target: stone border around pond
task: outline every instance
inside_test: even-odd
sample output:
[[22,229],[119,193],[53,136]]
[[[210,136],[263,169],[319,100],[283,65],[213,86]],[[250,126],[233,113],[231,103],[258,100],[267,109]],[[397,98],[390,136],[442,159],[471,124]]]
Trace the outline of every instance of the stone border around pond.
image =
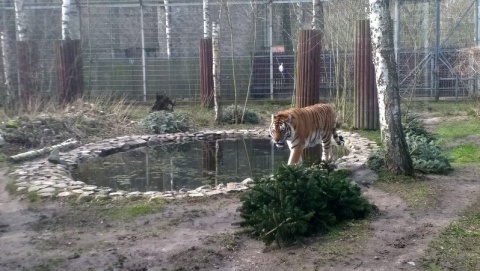
[[[79,164],[86,160],[110,155],[115,153],[146,146],[153,146],[164,144],[178,143],[197,140],[210,140],[248,137],[249,138],[268,138],[268,129],[252,130],[200,131],[202,132],[149,135],[140,135],[124,136],[111,139],[107,139],[94,143],[90,143],[66,152],[60,152],[57,158],[42,158],[25,162],[18,166],[16,170],[10,174],[19,193],[26,192],[36,192],[39,197],[78,197],[77,200],[83,200],[131,197],[147,197],[151,199],[160,198],[171,199],[189,197],[202,197],[241,191],[249,188],[247,184],[253,180],[248,178],[241,182],[232,182],[214,187],[206,185],[190,190],[183,188],[178,191],[167,191],[163,192],[155,191],[139,192],[115,191],[107,187],[98,187],[94,185],[88,185],[81,181],[74,181],[70,171]],[[376,143],[363,138],[358,134],[347,131],[339,131],[346,141],[346,146],[349,150],[349,154],[334,161],[338,169],[348,169],[354,171],[363,168],[371,152],[377,148]]]

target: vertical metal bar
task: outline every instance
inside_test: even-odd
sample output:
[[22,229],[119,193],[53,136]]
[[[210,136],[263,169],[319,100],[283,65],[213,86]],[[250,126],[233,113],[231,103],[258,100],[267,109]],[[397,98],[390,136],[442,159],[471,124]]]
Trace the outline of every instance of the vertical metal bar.
[[478,47],[480,44],[480,23],[479,19],[480,9],[480,0],[475,0],[475,6],[476,4],[474,11],[475,15],[475,43]]
[[436,21],[436,26],[434,56],[435,57],[434,62],[434,79],[433,77],[434,82],[435,100],[438,101],[440,96],[439,87],[440,74],[439,65],[440,40],[440,32],[441,34],[440,25],[440,10],[441,12],[440,3],[441,5],[440,0],[435,0],[435,5],[436,15],[435,14]]
[[142,55],[142,73],[143,93],[143,100],[145,103],[147,94],[146,79],[146,68],[145,49],[145,45],[144,26],[144,9],[143,5],[142,0],[139,0],[140,4],[140,17],[141,23],[140,21],[141,33],[141,45],[142,51],[141,49]]
[[273,5],[272,0],[269,4],[269,14],[268,18],[269,32],[268,39],[269,37],[269,43],[268,48],[269,46],[269,57],[270,77],[270,97],[272,101],[273,99],[274,90],[273,87]]

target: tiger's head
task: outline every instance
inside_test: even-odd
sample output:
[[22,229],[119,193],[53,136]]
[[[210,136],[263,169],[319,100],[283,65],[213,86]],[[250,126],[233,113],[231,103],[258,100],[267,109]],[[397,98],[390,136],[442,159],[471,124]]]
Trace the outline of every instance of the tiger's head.
[[269,131],[272,138],[272,142],[278,147],[283,147],[287,138],[291,136],[291,125],[290,127],[291,116],[289,115],[282,114],[278,114],[276,115],[272,115],[272,121],[270,127],[270,131]]

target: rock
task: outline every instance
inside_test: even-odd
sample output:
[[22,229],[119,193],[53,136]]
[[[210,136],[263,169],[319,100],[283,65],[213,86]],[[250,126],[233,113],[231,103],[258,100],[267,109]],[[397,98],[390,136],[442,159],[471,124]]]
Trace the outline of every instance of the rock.
[[253,183],[253,179],[251,178],[247,178],[241,182],[243,185],[247,185],[248,184]]
[[195,189],[195,191],[199,192],[203,191],[207,191],[212,190],[212,186],[210,185],[205,185],[201,186]]
[[0,147],[3,147],[5,145],[5,141],[2,135],[0,135]]
[[63,191],[65,192],[61,192],[56,196],[59,197],[69,197],[69,196],[73,195],[73,193],[68,191]]
[[58,148],[54,148],[51,152],[48,158],[48,161],[55,164],[60,164],[60,156],[59,154],[60,152]]
[[52,187],[48,187],[41,189],[36,192],[40,194],[43,193],[51,193],[55,192],[56,189]]

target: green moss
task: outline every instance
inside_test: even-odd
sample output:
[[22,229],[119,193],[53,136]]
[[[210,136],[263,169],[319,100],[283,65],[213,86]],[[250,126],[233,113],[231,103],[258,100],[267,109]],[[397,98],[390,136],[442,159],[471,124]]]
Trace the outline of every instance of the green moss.
[[18,122],[14,120],[8,120],[5,125],[6,128],[18,128]]
[[11,194],[13,194],[17,191],[17,187],[19,187],[13,182],[8,182],[5,187],[6,191],[7,191]]

